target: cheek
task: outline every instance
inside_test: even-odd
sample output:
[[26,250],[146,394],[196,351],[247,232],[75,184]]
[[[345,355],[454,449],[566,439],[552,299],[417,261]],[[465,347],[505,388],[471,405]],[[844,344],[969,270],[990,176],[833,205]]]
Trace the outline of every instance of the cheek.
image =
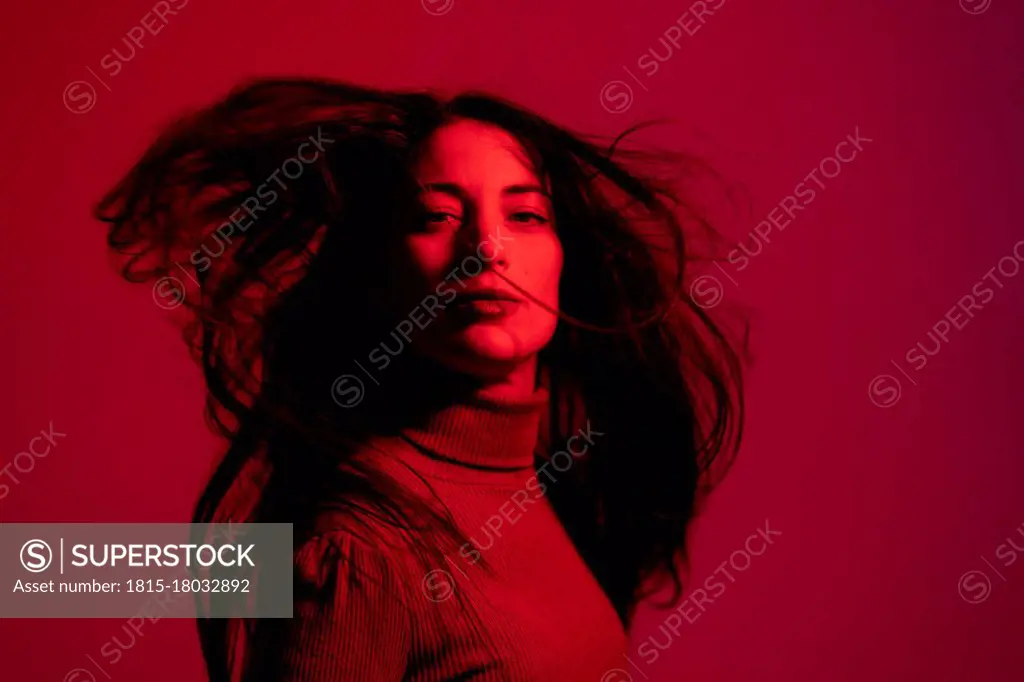
[[444,242],[434,239],[426,239],[419,235],[398,240],[390,246],[383,265],[368,273],[374,284],[367,289],[380,294],[369,294],[385,314],[401,316],[407,314],[410,308],[431,292],[451,269],[445,267],[448,261],[447,250]]
[[563,253],[561,245],[556,236],[551,234],[524,244],[524,272],[528,280],[529,290],[542,301],[553,308],[558,309],[558,299],[559,285],[563,263]]
[[407,265],[420,274],[429,282],[438,278],[439,273],[445,274],[453,257],[453,249],[452,240],[446,235],[417,235],[408,237],[404,242]]

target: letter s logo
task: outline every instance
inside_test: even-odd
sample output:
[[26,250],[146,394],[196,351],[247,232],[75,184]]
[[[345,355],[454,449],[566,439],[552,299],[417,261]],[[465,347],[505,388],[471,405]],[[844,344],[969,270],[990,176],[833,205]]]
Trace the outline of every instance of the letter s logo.
[[36,539],[27,541],[22,547],[20,554],[20,559],[23,566],[26,570],[32,573],[39,573],[46,570],[52,562],[52,550],[46,542]]

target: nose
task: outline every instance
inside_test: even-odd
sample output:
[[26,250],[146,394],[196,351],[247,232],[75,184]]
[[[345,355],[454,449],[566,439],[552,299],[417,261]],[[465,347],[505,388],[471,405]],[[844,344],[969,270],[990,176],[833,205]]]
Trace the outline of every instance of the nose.
[[505,272],[509,266],[509,254],[500,237],[504,224],[498,219],[488,222],[476,215],[472,219],[465,221],[460,231],[462,251],[464,256],[474,256],[482,262],[485,269],[489,268],[499,272]]

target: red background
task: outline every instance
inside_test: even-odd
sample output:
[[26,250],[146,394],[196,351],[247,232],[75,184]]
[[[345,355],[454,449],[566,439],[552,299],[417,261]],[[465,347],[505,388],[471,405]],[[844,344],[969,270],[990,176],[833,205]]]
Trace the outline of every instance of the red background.
[[[807,3],[728,0],[648,78],[636,62],[681,17],[690,2],[455,0],[452,6],[417,0],[259,2],[191,0],[112,77],[98,64],[154,6],[147,0],[87,3],[8,0],[3,10],[3,247],[0,251],[0,299],[8,368],[0,447],[4,466],[50,423],[66,436],[0,502],[2,522],[184,521],[218,446],[201,421],[201,379],[187,358],[167,312],[154,305],[149,288],[124,285],[107,264],[102,227],[90,220],[88,210],[174,113],[211,100],[246,76],[316,74],[387,86],[482,87],[512,98],[577,129],[611,135],[640,120],[669,117],[678,122],[651,139],[694,146],[748,193],[751,214],[728,229],[740,239],[855,128],[871,141],[789,226],[724,287],[724,296],[753,306],[756,363],[750,374],[748,435],[734,470],[694,530],[694,580],[700,583],[766,521],[781,535],[649,666],[636,656],[635,680],[866,680],[1020,680],[1024,666],[1024,559],[1004,568],[994,553],[1024,522],[1020,453],[1024,274],[1002,279],[1005,286],[916,373],[902,358],[1024,235],[1019,193],[1023,165],[1024,5],[1007,0],[963,0],[972,15],[955,0],[856,1]],[[60,681],[121,632],[122,620],[0,621],[0,678]],[[134,647],[104,673],[116,680],[199,680],[201,664],[192,621],[164,621],[146,626]],[[868,384],[883,373],[901,381],[900,400],[883,410],[869,399]],[[65,86],[78,79],[95,87],[94,107],[76,114],[61,101]],[[957,582],[972,569],[987,572],[992,588],[978,604],[961,597]],[[599,94],[614,79],[630,84],[634,96],[626,111],[610,112]],[[656,629],[665,614],[644,610],[633,634],[634,648]]]

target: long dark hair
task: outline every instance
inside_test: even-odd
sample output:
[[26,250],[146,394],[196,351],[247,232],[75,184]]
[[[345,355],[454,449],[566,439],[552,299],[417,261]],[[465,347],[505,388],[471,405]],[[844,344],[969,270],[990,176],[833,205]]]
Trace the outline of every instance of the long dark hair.
[[[426,510],[385,477],[349,459],[357,434],[394,427],[384,416],[427,407],[406,388],[416,374],[398,369],[357,409],[340,409],[331,396],[332,381],[352,368],[396,322],[383,319],[359,292],[387,277],[379,258],[404,219],[409,221],[416,191],[409,165],[423,142],[443,123],[459,116],[499,126],[519,140],[550,187],[557,229],[565,252],[558,330],[540,357],[551,399],[539,457],[556,450],[589,420],[602,435],[591,451],[549,486],[547,493],[571,536],[626,624],[636,604],[668,577],[678,598],[686,562],[686,531],[702,500],[732,459],[742,431],[741,350],[735,339],[686,294],[695,235],[708,232],[700,210],[684,199],[686,189],[659,171],[692,169],[699,162],[682,154],[626,151],[618,138],[607,145],[580,136],[499,98],[474,93],[443,99],[426,92],[393,92],[313,79],[274,79],[245,84],[219,102],[173,123],[99,204],[95,216],[109,224],[108,245],[125,259],[122,272],[127,279],[181,287],[186,340],[206,375],[208,419],[231,443],[196,505],[194,522],[279,521],[294,523],[300,537],[326,499],[409,529],[426,519],[458,537],[443,510]],[[221,621],[199,620],[200,636],[212,681],[228,681],[237,662],[231,627]],[[267,181],[302,144],[321,152],[299,175]],[[224,227],[253,196],[262,209],[245,229]],[[433,402],[453,398],[454,387],[430,394]]]

